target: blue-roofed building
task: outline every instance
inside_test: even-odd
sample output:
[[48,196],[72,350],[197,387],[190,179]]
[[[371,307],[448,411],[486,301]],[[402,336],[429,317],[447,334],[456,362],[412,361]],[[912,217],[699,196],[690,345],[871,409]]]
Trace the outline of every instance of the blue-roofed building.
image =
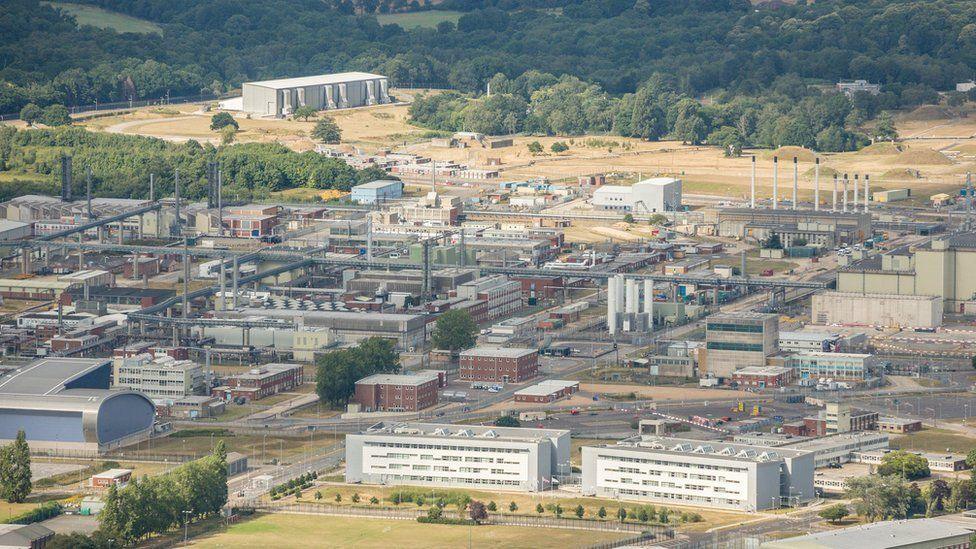
[[361,204],[374,204],[393,199],[402,198],[404,186],[401,181],[393,180],[376,180],[352,187],[351,192],[351,200],[356,203]]
[[25,431],[27,441],[33,451],[55,452],[63,455],[92,456],[145,440],[151,434],[155,417],[155,406],[149,398],[140,392],[125,390],[109,390],[112,363],[110,359],[44,358],[33,362],[0,379],[0,444],[13,440],[21,429]]

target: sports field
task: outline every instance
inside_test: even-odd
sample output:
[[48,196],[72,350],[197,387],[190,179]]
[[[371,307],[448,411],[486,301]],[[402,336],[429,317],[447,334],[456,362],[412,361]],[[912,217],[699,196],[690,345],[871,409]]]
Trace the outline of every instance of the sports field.
[[113,29],[119,32],[124,32],[148,34],[162,34],[162,29],[153,22],[93,6],[63,2],[42,2],[54,7],[59,8],[76,19],[78,26],[90,25],[95,27]]

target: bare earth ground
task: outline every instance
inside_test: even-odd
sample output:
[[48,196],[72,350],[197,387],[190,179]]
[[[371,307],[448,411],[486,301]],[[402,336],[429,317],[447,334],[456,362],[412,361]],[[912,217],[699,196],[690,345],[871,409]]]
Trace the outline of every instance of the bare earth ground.
[[[672,174],[683,178],[685,193],[713,194],[741,200],[750,192],[751,155],[757,155],[757,191],[760,196],[771,196],[774,151],[747,151],[742,158],[726,158],[718,147],[684,145],[678,142],[649,142],[616,136],[558,137],[518,136],[512,148],[488,149],[475,142],[466,148],[438,148],[418,138],[428,130],[408,124],[408,105],[400,104],[359,108],[329,113],[342,128],[344,144],[370,151],[392,147],[442,160],[451,160],[485,168],[489,159],[498,159],[504,180],[546,176],[551,180],[571,179],[583,174],[602,173],[621,174],[624,183],[655,174]],[[960,183],[966,172],[976,167],[976,117],[948,118],[937,108],[922,107],[914,112],[900,115],[895,121],[905,142],[895,144],[881,143],[853,153],[821,154],[821,177],[822,201],[827,201],[833,173],[870,174],[873,189],[911,187],[917,196],[926,196]],[[150,107],[119,116],[87,120],[82,123],[93,129],[154,136],[174,140],[195,139],[217,141],[220,135],[209,129],[210,113],[200,112],[200,105],[173,105],[162,107]],[[241,127],[236,141],[280,142],[297,150],[309,150],[315,146],[309,135],[315,121],[236,118]],[[812,198],[814,158],[812,152],[790,146],[779,152],[778,178],[781,198],[788,198],[792,188],[793,156],[798,156],[800,198]],[[407,103],[420,91],[413,90],[393,90],[398,100]],[[555,141],[565,142],[571,150],[556,155],[548,150]],[[537,140],[546,152],[534,156],[526,147]]]

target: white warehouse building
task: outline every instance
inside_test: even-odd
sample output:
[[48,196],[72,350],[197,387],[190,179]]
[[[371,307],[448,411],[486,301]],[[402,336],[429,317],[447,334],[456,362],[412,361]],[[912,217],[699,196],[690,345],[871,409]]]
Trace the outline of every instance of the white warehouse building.
[[594,191],[591,203],[596,210],[629,212],[636,214],[652,214],[678,210],[681,206],[681,191],[682,183],[680,179],[665,177],[644,179],[631,186],[620,186],[606,185],[599,188]]
[[814,453],[781,448],[767,448],[740,444],[641,435],[612,445],[582,447],[582,495],[749,511],[755,511],[806,502],[814,498]]
[[242,111],[256,115],[280,117],[289,115],[301,106],[311,106],[318,110],[339,109],[389,103],[388,81],[385,76],[359,72],[340,73],[242,83]]
[[558,484],[557,476],[570,474],[570,430],[490,427],[443,424],[390,422],[377,424],[360,433],[346,436],[345,455],[346,461],[345,480],[350,483],[435,486],[440,487],[495,488],[524,491],[539,491],[549,489]]

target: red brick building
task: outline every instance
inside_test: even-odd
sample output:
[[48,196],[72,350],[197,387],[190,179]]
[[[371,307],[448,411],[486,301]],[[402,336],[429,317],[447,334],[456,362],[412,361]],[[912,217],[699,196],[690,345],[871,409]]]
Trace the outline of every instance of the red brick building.
[[889,432],[903,434],[919,431],[923,428],[920,420],[908,419],[886,417],[878,419],[877,426],[879,431],[884,432]]
[[356,381],[353,402],[357,403],[366,411],[414,412],[434,406],[438,401],[438,390],[444,383],[444,375],[434,372],[420,372],[413,374],[400,375],[378,374]]
[[133,471],[129,469],[111,469],[98,474],[91,476],[91,486],[94,488],[107,488],[113,484],[121,488],[129,482]]
[[732,381],[742,387],[763,388],[774,388],[783,387],[792,384],[796,370],[792,368],[773,366],[762,366],[760,367],[748,367],[735,371],[732,376]]
[[212,389],[212,396],[226,400],[241,398],[248,400],[256,400],[295,388],[303,382],[303,366],[295,364],[268,364],[253,369],[245,373],[232,375],[224,379],[225,385]]
[[536,349],[475,347],[461,352],[459,356],[459,378],[468,381],[521,382],[536,376],[538,369],[538,353]]

